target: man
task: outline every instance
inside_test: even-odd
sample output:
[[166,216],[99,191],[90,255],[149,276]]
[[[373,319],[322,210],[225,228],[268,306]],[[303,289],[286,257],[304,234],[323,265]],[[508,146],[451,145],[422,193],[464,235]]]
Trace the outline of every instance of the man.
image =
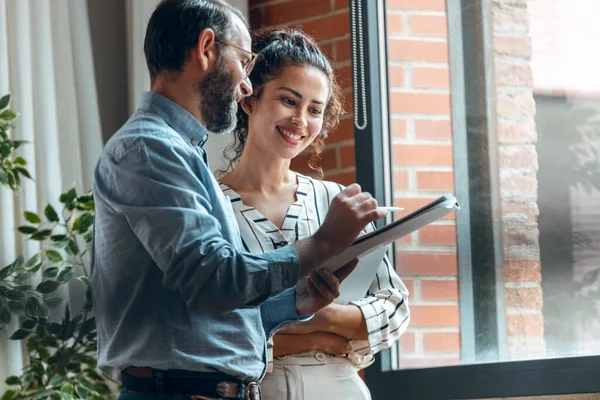
[[233,129],[238,101],[253,92],[247,77],[254,62],[248,29],[239,11],[217,0],[165,0],[158,5],[149,22],[144,47],[153,90],[142,95],[139,109],[106,145],[96,168],[94,185],[96,206],[93,271],[91,280],[98,334],[98,364],[107,375],[123,382],[122,398],[161,395],[186,395],[180,398],[259,398],[256,382],[262,379],[265,369],[265,338],[287,324],[307,319],[317,310],[331,303],[338,293],[340,281],[350,272],[353,265],[343,268],[338,276],[318,269],[320,264],[347,248],[365,225],[384,215],[376,209],[376,201],[356,185],[351,185],[334,200],[322,226],[313,237],[260,256],[244,252],[235,219],[206,163],[205,143],[207,132],[226,133]]

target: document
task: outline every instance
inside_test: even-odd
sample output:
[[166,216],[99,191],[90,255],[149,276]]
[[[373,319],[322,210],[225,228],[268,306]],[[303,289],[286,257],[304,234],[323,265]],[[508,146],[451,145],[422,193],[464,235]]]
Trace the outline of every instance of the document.
[[401,218],[374,231],[359,237],[347,250],[325,263],[324,267],[333,272],[357,257],[359,262],[355,269],[342,283],[340,287],[340,295],[334,302],[338,304],[345,304],[353,300],[357,300],[364,297],[391,243],[460,209],[459,205],[455,197],[451,195],[445,195],[421,208],[412,212]]

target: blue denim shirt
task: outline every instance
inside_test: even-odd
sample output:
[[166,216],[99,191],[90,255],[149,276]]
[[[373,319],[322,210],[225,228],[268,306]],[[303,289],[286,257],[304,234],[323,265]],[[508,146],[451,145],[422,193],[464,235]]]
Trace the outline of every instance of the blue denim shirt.
[[224,197],[207,164],[203,145],[207,130],[186,110],[163,96],[150,92],[142,95],[140,108],[106,144],[95,171],[94,190],[96,209],[91,282],[98,335],[98,365],[112,379],[119,380],[122,369],[132,366],[212,372],[219,371],[244,380],[262,379],[266,366],[266,338],[287,321],[299,321],[295,306],[295,284],[299,276],[299,261],[293,247],[287,246],[262,256],[243,251],[238,227],[229,202]]

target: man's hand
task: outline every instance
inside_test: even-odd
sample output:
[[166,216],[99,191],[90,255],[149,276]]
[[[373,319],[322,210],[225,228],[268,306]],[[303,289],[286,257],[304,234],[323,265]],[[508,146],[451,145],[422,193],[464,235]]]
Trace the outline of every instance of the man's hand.
[[343,190],[332,200],[324,222],[314,235],[319,241],[327,245],[334,255],[339,254],[352,244],[366,225],[386,215],[385,211],[377,211],[377,200],[372,197],[369,193],[361,191],[361,187],[357,184],[352,184]]
[[309,315],[330,304],[339,296],[339,287],[341,283],[353,270],[356,266],[359,260],[355,259],[342,267],[333,273],[324,269],[320,269],[312,272],[305,278],[300,279],[296,287],[296,308],[299,315],[302,316]]

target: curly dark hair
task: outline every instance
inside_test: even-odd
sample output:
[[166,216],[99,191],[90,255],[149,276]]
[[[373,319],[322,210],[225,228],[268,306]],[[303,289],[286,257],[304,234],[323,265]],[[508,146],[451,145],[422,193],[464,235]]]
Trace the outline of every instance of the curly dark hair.
[[[323,124],[321,132],[308,148],[311,154],[308,167],[318,172],[319,176],[323,177],[323,171],[319,165],[320,155],[325,147],[328,134],[336,128],[343,113],[342,92],[335,79],[335,74],[330,62],[313,38],[300,30],[280,27],[262,29],[254,33],[252,39],[253,51],[259,54],[256,64],[249,76],[253,86],[253,96],[260,98],[266,83],[279,77],[283,73],[285,68],[291,66],[310,66],[323,72],[329,80],[329,98],[323,114]],[[229,161],[229,170],[233,169],[241,157],[246,141],[248,133],[248,116],[240,106],[237,113],[237,124],[234,131],[235,141],[225,149],[224,155]]]

